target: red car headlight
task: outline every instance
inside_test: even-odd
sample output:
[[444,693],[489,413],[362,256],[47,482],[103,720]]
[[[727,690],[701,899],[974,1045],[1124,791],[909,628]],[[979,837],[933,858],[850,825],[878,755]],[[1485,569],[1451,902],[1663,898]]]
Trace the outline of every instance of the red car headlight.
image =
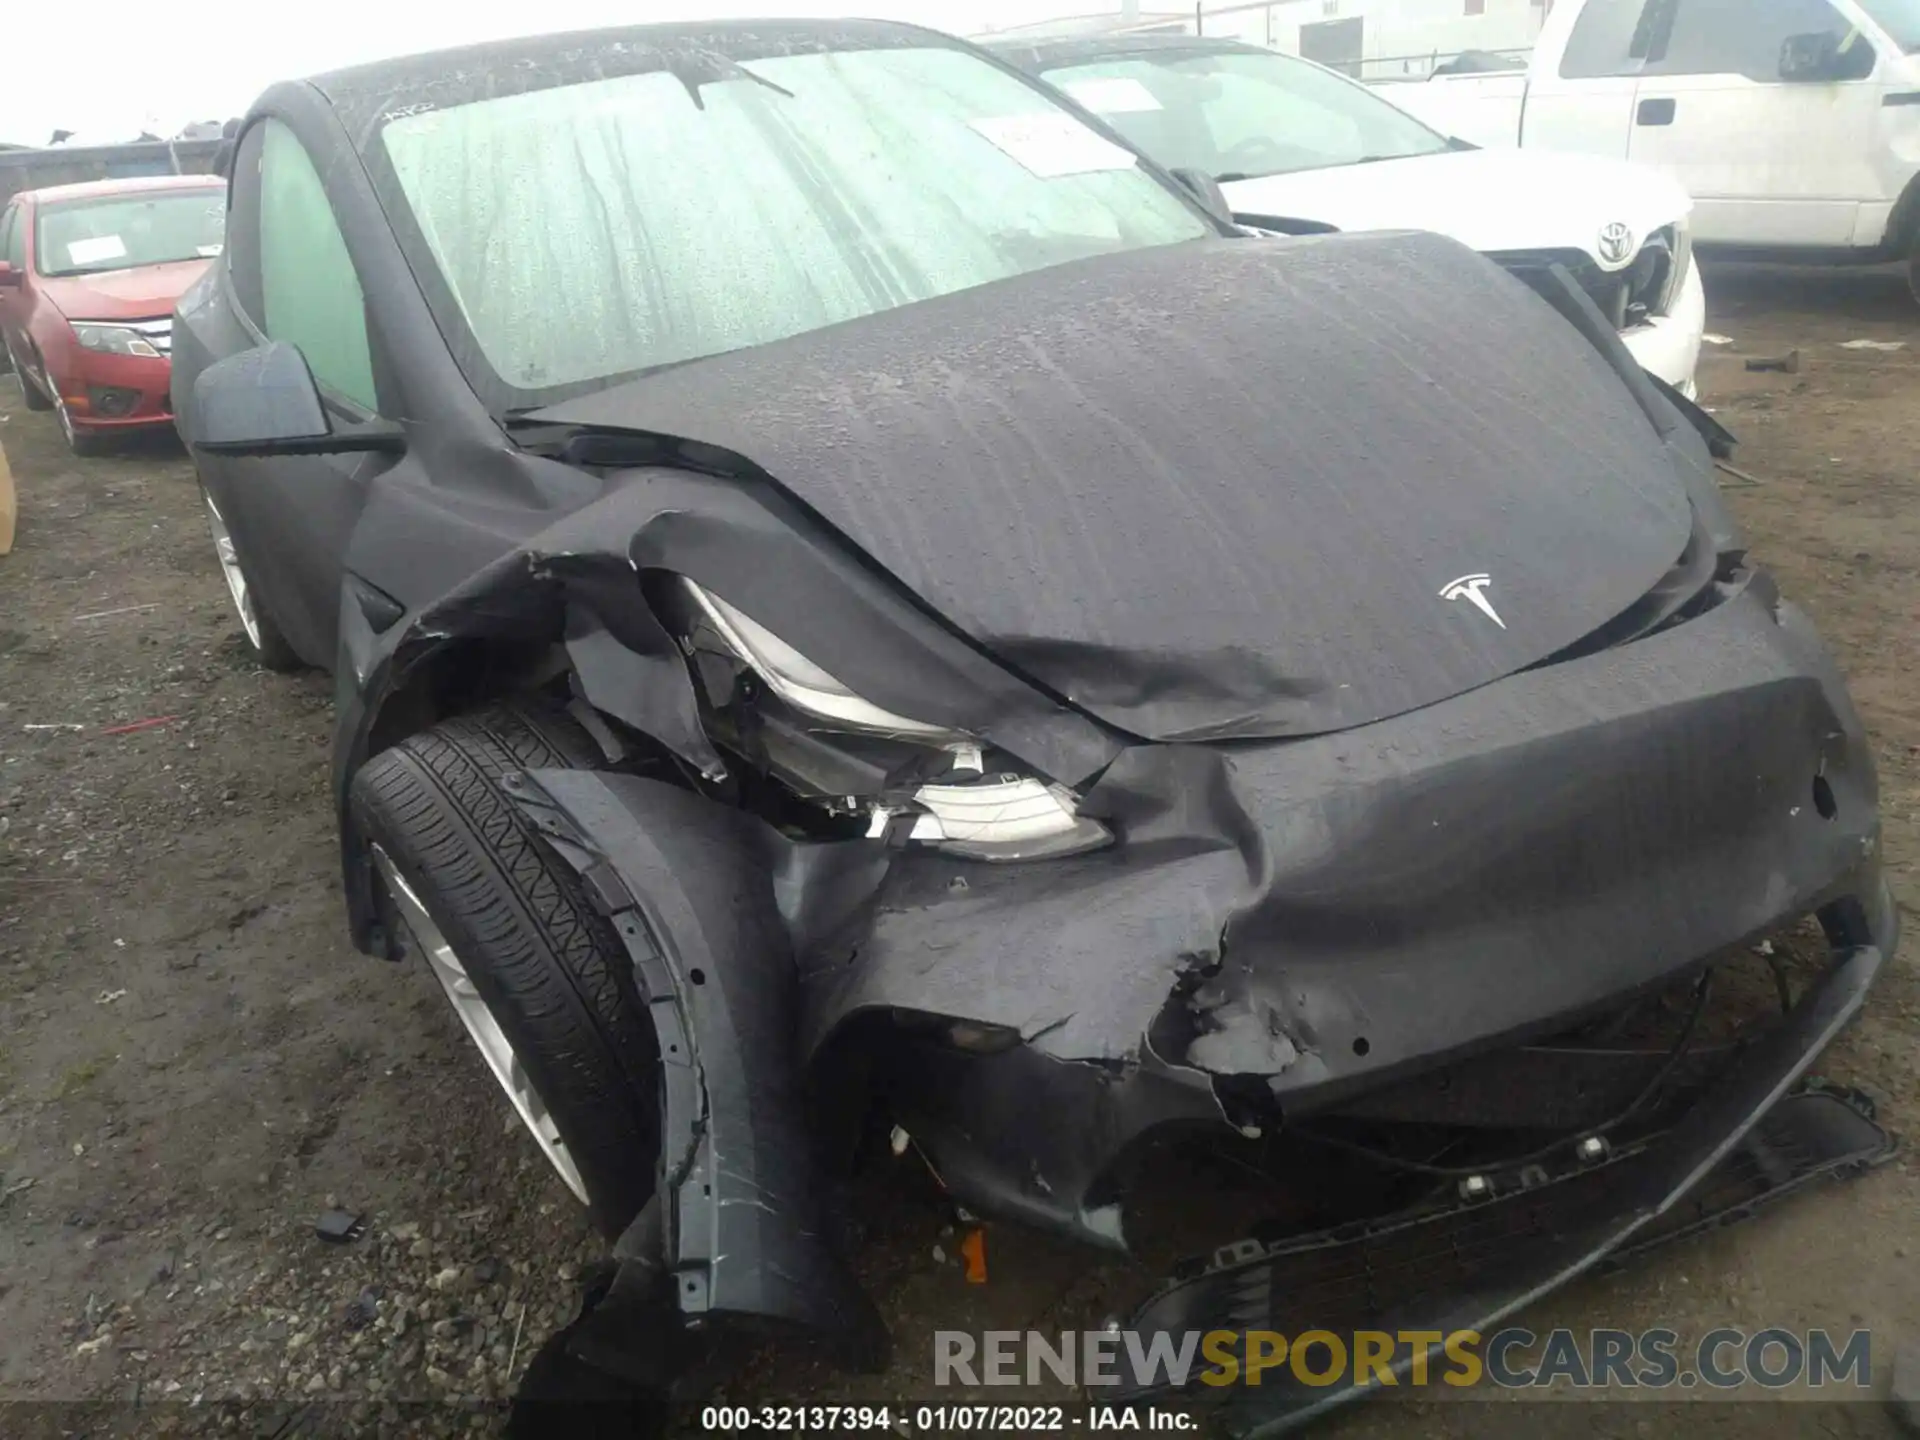
[[134,329],[112,324],[79,321],[72,324],[76,342],[84,349],[95,352],[152,358],[161,358],[161,352],[143,335]]

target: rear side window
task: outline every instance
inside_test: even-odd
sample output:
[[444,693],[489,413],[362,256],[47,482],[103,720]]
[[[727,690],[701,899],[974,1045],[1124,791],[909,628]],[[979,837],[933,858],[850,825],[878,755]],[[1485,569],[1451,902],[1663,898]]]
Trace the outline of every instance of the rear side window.
[[[1740,75],[1759,82],[1778,80],[1782,45],[1791,36],[1826,33],[1843,42],[1852,32],[1852,27],[1824,0],[1669,0],[1675,11],[1663,43],[1642,72],[1651,75]],[[1854,36],[1855,44],[1867,44],[1863,37]]]
[[1662,0],[1588,0],[1575,22],[1560,63],[1559,74],[1563,79],[1596,78],[1638,74],[1648,49],[1643,15],[1651,21]]
[[258,323],[268,338],[297,344],[321,387],[369,412],[377,408],[362,289],[317,170],[298,138],[280,122],[262,122],[258,198],[259,275],[260,285]]

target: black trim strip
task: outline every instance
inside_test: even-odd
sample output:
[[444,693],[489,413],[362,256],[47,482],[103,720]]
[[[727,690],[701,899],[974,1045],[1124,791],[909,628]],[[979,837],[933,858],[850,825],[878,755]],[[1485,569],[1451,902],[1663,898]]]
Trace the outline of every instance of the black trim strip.
[[1920,91],[1891,92],[1883,97],[1883,106],[1887,107],[1920,105]]

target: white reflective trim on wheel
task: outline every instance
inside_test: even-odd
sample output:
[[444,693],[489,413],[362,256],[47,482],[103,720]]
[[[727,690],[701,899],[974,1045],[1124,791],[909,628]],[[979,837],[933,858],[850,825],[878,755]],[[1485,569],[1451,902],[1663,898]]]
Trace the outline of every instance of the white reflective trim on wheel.
[[257,652],[261,647],[261,634],[255,613],[249,585],[237,559],[237,553],[228,528],[210,496],[203,496],[218,560],[237,614],[250,641]]
[[385,851],[375,845],[371,854],[387,885],[401,917],[482,1056],[532,1136],[563,1181],[584,1204],[588,1198],[583,1181],[545,1105],[520,1062],[514,1047],[481,997],[449,942]]

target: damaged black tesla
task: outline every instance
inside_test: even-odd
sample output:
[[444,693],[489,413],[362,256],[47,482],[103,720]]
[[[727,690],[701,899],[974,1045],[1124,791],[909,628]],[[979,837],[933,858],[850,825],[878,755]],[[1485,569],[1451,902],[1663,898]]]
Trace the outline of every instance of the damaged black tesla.
[[[700,1341],[734,1320],[824,1336],[871,1363],[885,1337],[831,1236],[833,1180],[877,1118],[971,1210],[1118,1249],[1142,1155],[1174,1135],[1233,1147],[1308,1219],[1225,1246],[1180,1274],[1128,1323],[1142,1331],[1249,1328],[1300,1302],[1306,1260],[1354,1244],[1408,1272],[1307,1318],[1439,1331],[1484,1323],[1635,1245],[1872,1152],[1858,1110],[1799,1083],[1894,949],[1869,750],[1841,679],[1806,619],[1744,554],[1713,480],[1724,431],[1637,368],[1564,272],[1505,272],[1453,242],[1414,233],[1250,240],[1090,118],[973,48],[909,26],[801,22],[644,28],[513,42],[343,72],[267,92],[236,142],[225,254],[179,308],[175,397],[239,620],[264,664],[333,671],[342,867],[354,938],[372,955],[425,957],[544,1153],[615,1243],[618,1276],[575,1349],[664,1392]],[[1773,1017],[1731,1036],[1703,1022],[1712,977],[1763,937],[1802,921],[1813,938]],[[1244,1429],[1296,1419],[1352,1391],[1267,1386],[1234,1419]],[[1357,1167],[1392,1179],[1366,1207],[1314,1209],[1316,1188]]]

